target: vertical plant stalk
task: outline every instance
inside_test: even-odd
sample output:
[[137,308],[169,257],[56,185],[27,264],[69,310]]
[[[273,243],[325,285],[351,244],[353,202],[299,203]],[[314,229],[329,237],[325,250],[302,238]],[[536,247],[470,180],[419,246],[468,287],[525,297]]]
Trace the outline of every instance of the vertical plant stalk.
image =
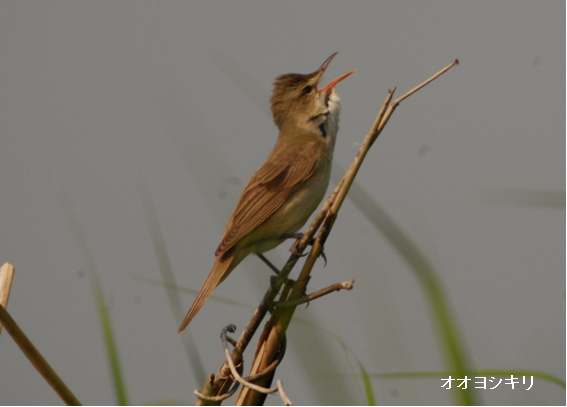
[[[178,286],[176,282],[171,263],[166,247],[156,211],[146,182],[138,184],[138,191],[155,255],[164,284],[170,307],[174,316],[176,325],[180,324],[185,314],[185,310],[182,305],[177,288]],[[191,367],[197,381],[203,383],[206,379],[204,365],[190,330],[189,332],[181,338]]]

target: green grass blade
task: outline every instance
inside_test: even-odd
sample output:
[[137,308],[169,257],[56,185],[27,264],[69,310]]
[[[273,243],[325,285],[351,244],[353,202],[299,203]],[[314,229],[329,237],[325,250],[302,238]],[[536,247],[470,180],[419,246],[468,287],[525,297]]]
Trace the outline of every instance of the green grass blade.
[[[438,337],[442,346],[442,351],[449,369],[455,377],[464,377],[470,369],[468,360],[463,343],[457,330],[457,325],[444,294],[441,284],[436,276],[436,272],[427,258],[411,240],[363,188],[354,181],[349,194],[350,199],[372,224],[377,229],[385,236],[400,255],[410,266],[425,292],[437,326]],[[457,403],[465,405],[476,405],[473,392],[467,389],[453,393]],[[342,168],[336,168],[337,173],[343,173]]]
[[[174,316],[176,325],[172,331],[174,334],[186,313],[178,293],[179,289],[176,282],[157,216],[151,197],[146,185],[142,184],[138,188],[143,210],[146,220],[152,243],[166,291],[170,307]],[[199,383],[205,383],[206,378],[206,374],[203,362],[189,328],[180,336],[196,380]]]
[[122,372],[122,370],[112,326],[108,312],[102,288],[96,269],[94,269],[88,274],[92,274],[91,281],[93,288],[93,293],[97,304],[97,308],[100,320],[110,365],[112,373],[116,397],[119,405],[125,406],[129,404]]
[[128,405],[128,398],[119,357],[116,343],[102,288],[94,261],[94,258],[90,252],[79,223],[76,218],[74,211],[64,194],[60,193],[58,196],[65,216],[70,224],[72,232],[83,254],[86,263],[87,273],[90,279],[96,303],[101,325],[103,336],[107,351],[107,355],[111,369],[116,399],[118,405]]
[[367,405],[371,406],[375,406],[376,404],[375,398],[371,382],[370,377],[361,362],[359,361],[359,365],[364,384],[365,392],[367,403]]

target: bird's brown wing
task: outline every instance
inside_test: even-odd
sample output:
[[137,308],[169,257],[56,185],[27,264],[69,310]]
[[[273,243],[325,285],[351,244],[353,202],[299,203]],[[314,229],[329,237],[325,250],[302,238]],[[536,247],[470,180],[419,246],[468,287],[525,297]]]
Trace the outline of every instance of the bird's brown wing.
[[229,220],[225,229],[222,240],[217,249],[215,255],[226,252],[242,238],[265,220],[284,204],[297,187],[312,175],[316,167],[324,145],[318,140],[303,140],[288,147],[285,152],[280,151],[277,155],[271,154],[263,165],[259,168],[246,185],[233,214]]

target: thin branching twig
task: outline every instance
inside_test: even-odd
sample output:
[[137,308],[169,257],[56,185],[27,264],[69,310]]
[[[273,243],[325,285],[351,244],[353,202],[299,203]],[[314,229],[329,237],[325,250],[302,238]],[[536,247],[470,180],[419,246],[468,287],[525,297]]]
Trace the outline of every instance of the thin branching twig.
[[308,303],[318,298],[336,291],[345,290],[351,290],[354,284],[354,280],[350,280],[334,284],[323,289],[317,291],[309,295],[303,297],[296,300],[284,302],[278,302],[274,303],[274,307],[287,307],[300,305],[304,303]]

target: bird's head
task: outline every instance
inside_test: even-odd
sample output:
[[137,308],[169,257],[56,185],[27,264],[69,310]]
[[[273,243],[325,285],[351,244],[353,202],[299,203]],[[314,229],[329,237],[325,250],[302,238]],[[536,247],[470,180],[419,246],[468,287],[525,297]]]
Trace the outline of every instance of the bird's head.
[[354,70],[347,73],[330,82],[324,87],[319,90],[318,85],[328,66],[337,53],[334,53],[323,63],[319,69],[309,74],[287,74],[279,76],[274,83],[274,88],[271,100],[271,109],[276,126],[281,129],[285,126],[292,129],[297,128],[326,136],[329,131],[334,131],[328,126],[336,127],[339,111],[339,98],[334,88],[341,81],[352,74]]

